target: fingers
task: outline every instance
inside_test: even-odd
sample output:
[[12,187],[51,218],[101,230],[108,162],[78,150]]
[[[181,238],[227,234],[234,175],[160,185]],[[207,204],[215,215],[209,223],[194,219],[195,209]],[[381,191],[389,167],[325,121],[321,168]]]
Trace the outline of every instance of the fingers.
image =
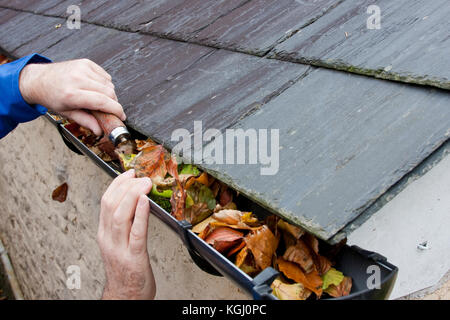
[[72,106],[72,108],[94,110],[102,111],[102,112],[115,114],[117,116],[122,120],[126,120],[126,116],[121,105],[117,101],[110,97],[104,94],[95,91],[83,90],[79,90],[76,94],[72,94],[69,98],[69,102]]
[[93,115],[81,110],[75,110],[71,111],[67,111],[60,113],[64,116],[74,121],[80,125],[89,129],[96,135],[99,136],[102,134],[102,130],[98,122]]
[[129,248],[132,253],[136,254],[140,254],[147,250],[147,242],[148,224],[150,208],[149,202],[147,196],[141,195],[138,200],[133,223],[131,229],[129,237]]
[[110,85],[100,82],[96,80],[88,79],[83,84],[80,89],[85,90],[94,91],[103,94],[116,101],[118,101],[118,99],[115,92],[114,87],[110,81],[109,83]]
[[94,62],[90,60],[87,59],[87,63],[88,65],[91,69],[93,71],[99,75],[110,81],[111,81],[112,78],[111,77],[103,68]]
[[138,201],[141,196],[144,196],[150,192],[151,188],[151,180],[148,178],[142,178],[129,181],[125,184],[127,188],[116,210],[113,215],[112,228],[112,240],[115,245],[120,246],[128,245],[129,237],[133,218],[135,214]]
[[120,199],[117,199],[118,195],[117,190],[124,182],[129,180],[135,177],[135,173],[133,169],[131,169],[122,174],[115,178],[107,189],[102,197],[101,204],[101,211],[99,221],[99,233],[103,233],[105,230],[109,230],[111,227],[111,222],[113,213],[116,209]]

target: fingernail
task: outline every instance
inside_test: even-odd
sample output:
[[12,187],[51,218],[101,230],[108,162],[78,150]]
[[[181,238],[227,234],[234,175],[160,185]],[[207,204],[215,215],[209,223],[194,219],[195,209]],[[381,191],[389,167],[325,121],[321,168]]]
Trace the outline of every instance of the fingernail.
[[135,175],[135,170],[133,169],[129,169],[129,170],[125,172],[125,175],[132,177],[136,176]]

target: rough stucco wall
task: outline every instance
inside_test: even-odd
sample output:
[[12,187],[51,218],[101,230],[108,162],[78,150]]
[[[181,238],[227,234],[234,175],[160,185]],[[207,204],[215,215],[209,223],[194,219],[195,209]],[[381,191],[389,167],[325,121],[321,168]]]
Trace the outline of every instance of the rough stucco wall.
[[[63,143],[56,129],[46,120],[42,118],[20,126],[0,141],[0,161],[2,165],[0,173],[0,232],[13,264],[25,297],[31,299],[97,299],[101,297],[104,281],[104,273],[96,238],[101,196],[112,179],[88,159],[71,152]],[[211,276],[200,270],[191,260],[186,250],[177,236],[155,217],[151,215],[149,230],[149,251],[157,285],[157,299],[243,299],[249,297],[227,279]],[[81,290],[69,290],[66,286],[66,268],[71,265],[78,265],[81,270]],[[63,203],[52,201],[51,196],[53,189],[64,182],[68,182],[69,188],[67,200]]]

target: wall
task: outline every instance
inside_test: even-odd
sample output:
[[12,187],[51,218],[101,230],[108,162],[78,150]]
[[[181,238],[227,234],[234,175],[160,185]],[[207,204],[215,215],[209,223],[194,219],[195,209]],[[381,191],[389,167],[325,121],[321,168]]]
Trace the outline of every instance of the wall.
[[[21,125],[0,142],[0,204],[0,234],[8,251],[25,297],[31,299],[97,299],[101,297],[105,278],[99,251],[96,241],[101,196],[111,181],[107,175],[87,158],[71,152],[62,141],[56,129],[45,118]],[[248,296],[228,280],[208,275],[194,265],[179,238],[156,218],[151,216],[149,226],[149,251],[157,285],[157,299],[244,299]],[[71,265],[78,265],[81,270],[81,290],[69,290],[66,285],[66,268]],[[52,191],[63,182],[68,182],[69,188],[67,200],[63,203],[52,201],[51,196]]]

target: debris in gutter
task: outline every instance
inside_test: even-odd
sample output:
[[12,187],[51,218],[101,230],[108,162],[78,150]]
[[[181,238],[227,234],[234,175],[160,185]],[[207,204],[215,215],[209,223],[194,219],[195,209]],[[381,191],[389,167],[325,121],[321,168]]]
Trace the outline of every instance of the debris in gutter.
[[137,177],[148,177],[152,179],[153,187],[149,197],[178,220],[185,220],[193,225],[192,231],[212,247],[232,261],[244,272],[253,277],[266,268],[271,267],[280,271],[280,275],[272,284],[273,294],[280,299],[302,300],[325,297],[340,297],[350,294],[352,283],[351,278],[333,268],[335,258],[341,247],[341,243],[322,251],[318,239],[301,228],[290,224],[274,215],[269,216],[261,220],[251,212],[238,209],[235,200],[239,195],[223,183],[191,164],[178,164],[176,159],[162,146],[149,139],[145,140],[135,140],[134,150],[116,149],[108,139],[95,137],[89,130],[69,121],[63,121],[65,127],[95,153],[105,161],[118,161],[124,171],[134,168]]

